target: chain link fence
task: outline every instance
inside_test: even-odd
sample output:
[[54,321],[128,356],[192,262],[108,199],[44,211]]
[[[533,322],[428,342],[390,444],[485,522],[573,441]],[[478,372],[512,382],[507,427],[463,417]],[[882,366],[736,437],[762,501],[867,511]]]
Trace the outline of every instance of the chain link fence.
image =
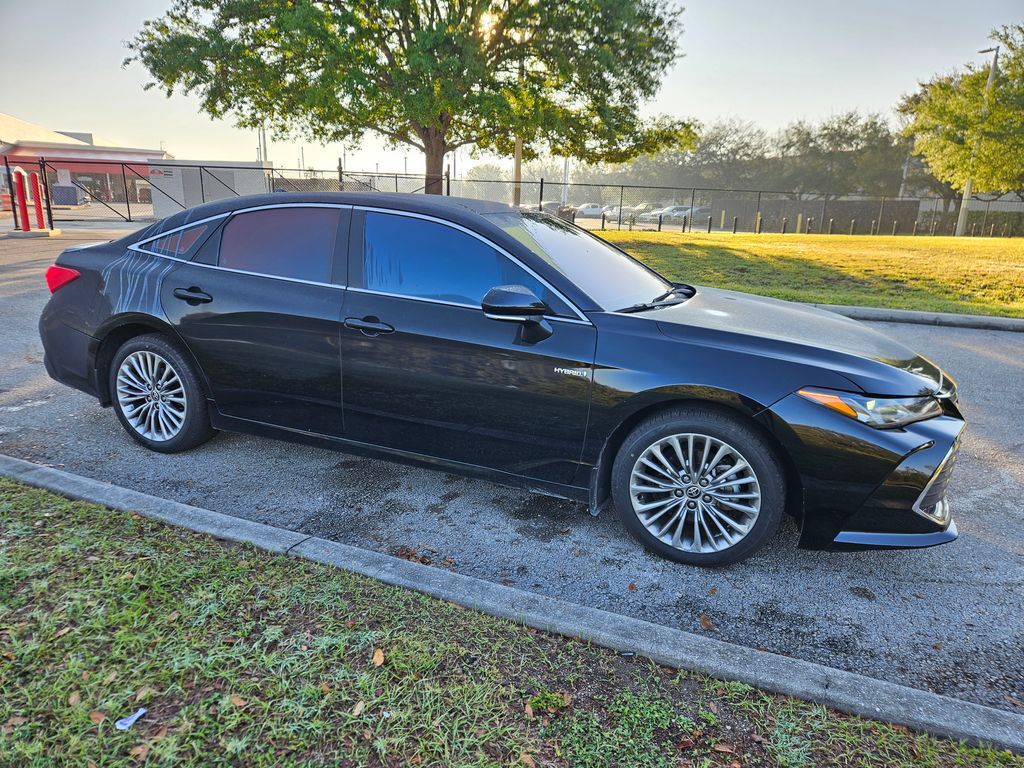
[[[427,177],[420,175],[276,168],[268,164],[239,163],[197,164],[169,161],[141,163],[5,158],[6,168],[0,183],[5,208],[9,207],[12,172],[38,172],[44,183],[51,221],[153,221],[206,202],[248,194],[303,192],[392,192],[412,194],[436,193],[483,200],[549,212],[594,230],[814,233],[869,235],[952,235],[955,229],[960,201],[935,197],[891,198],[850,194],[804,195],[762,190],[682,188],[652,186],[567,183],[538,179],[516,183],[510,180]],[[967,232],[972,236],[1009,237],[1024,234],[1024,200],[976,196],[968,202]]]

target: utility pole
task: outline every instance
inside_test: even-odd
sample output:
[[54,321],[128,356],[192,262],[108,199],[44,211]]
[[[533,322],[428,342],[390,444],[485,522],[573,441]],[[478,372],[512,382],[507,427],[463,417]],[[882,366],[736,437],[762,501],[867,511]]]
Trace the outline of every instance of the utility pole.
[[[973,181],[971,177],[973,173],[973,163],[977,148],[977,137],[973,143],[968,177],[965,184],[955,230],[955,236],[963,236],[966,231],[969,203],[973,194]],[[982,50],[978,53],[994,53],[983,97],[981,116],[982,122],[987,114],[989,97],[994,84],[997,72],[999,50],[999,46]]]
[[[521,204],[521,191],[522,177],[521,173],[522,157],[522,141],[521,136],[517,134],[514,145],[514,158],[513,179],[514,183],[513,194],[513,204],[517,209]],[[522,60],[519,61],[519,82],[521,85],[524,78],[524,65]]]

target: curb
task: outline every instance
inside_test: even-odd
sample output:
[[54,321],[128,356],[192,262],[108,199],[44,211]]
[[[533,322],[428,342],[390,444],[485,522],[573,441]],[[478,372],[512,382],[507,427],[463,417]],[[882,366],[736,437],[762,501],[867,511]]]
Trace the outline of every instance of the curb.
[[695,671],[720,679],[737,680],[768,691],[793,696],[862,717],[890,722],[941,736],[1024,753],[1024,716],[831,668],[798,659],[752,649],[424,565],[164,499],[0,454],[0,476],[113,509],[136,512],[146,517],[230,541],[248,543],[271,552],[282,553],[341,568],[543,630],[590,641],[613,650],[634,652],[664,665]]
[[813,303],[808,306],[833,312],[853,319],[880,322],[893,322],[973,329],[1024,332],[1024,319],[992,316],[915,311],[869,307]]

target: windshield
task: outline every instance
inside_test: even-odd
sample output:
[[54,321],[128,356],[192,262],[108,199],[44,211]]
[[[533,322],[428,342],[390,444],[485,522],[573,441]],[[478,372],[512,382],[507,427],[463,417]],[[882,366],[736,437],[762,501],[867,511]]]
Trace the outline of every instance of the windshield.
[[672,285],[639,262],[585,231],[558,218],[533,212],[486,214],[496,224],[568,278],[602,308],[609,311],[654,300],[672,289]]

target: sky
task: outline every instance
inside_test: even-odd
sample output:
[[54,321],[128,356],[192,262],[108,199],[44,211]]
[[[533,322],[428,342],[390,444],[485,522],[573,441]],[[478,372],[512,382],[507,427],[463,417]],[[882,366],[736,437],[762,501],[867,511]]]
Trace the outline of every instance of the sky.
[[[646,114],[666,114],[708,123],[724,117],[750,120],[772,131],[798,119],[817,121],[850,109],[892,115],[892,107],[921,80],[971,61],[984,63],[978,50],[989,46],[988,34],[996,26],[1024,21],[1022,0],[987,0],[968,5],[959,0],[684,0],[681,58],[667,74],[659,94],[644,110]],[[170,5],[170,0],[41,0],[0,0],[0,25],[5,43],[0,48],[0,111],[54,130],[86,131],[128,147],[163,147],[178,159],[212,161],[256,160],[256,133],[236,129],[229,120],[212,120],[198,110],[198,98],[143,90],[148,74],[137,63],[124,69],[125,45],[145,20],[159,17]],[[345,149],[346,169],[393,172],[422,171],[422,156],[413,148],[390,149],[369,135],[358,148]],[[336,168],[343,147],[271,140],[268,157],[277,167],[297,167],[304,152],[306,168]],[[497,160],[487,156],[473,158],[465,148],[456,161],[459,175],[475,163]]]

